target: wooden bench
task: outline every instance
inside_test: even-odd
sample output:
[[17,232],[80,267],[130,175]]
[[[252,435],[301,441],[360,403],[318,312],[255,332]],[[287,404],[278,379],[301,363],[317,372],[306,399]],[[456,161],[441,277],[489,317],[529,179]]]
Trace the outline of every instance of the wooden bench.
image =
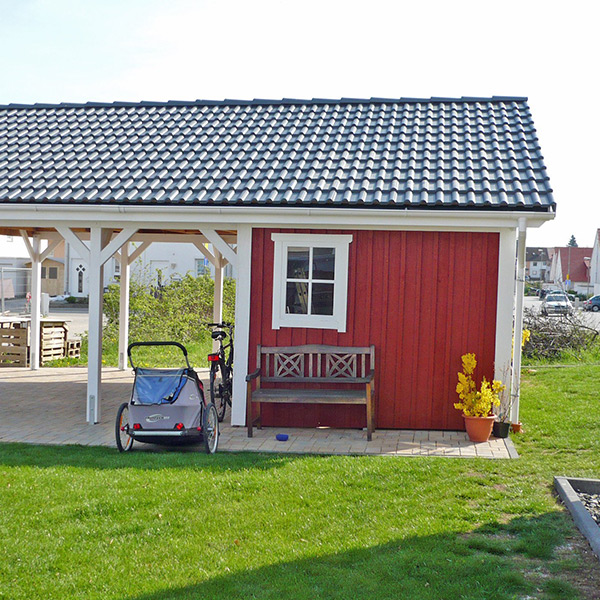
[[[261,426],[260,403],[343,404],[361,404],[366,406],[367,440],[371,440],[374,429],[374,379],[375,357],[374,346],[366,347],[345,347],[318,345],[309,345],[282,347],[266,347],[257,345],[257,369],[246,377],[247,387],[247,417],[248,437],[253,437],[253,425]],[[299,383],[326,384],[364,384],[364,389],[302,389],[292,385]],[[263,388],[262,383],[286,384],[287,387]],[[253,418],[252,403],[258,404],[258,416]],[[256,390],[252,390],[252,381],[256,381]]]

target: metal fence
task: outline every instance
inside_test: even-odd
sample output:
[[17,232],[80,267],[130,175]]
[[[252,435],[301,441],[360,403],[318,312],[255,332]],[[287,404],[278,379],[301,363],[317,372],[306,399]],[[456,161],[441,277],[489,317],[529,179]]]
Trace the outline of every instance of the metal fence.
[[31,286],[31,268],[23,268],[0,266],[0,315],[25,314],[30,312]]

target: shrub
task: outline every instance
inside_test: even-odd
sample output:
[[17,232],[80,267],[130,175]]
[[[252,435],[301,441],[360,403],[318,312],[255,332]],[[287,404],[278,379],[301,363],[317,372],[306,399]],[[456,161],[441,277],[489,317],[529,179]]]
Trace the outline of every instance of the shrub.
[[[130,282],[129,332],[131,341],[145,341],[176,340],[182,343],[201,341],[207,338],[208,330],[201,324],[212,321],[213,307],[214,282],[209,274],[197,277],[188,274],[159,287],[145,284],[135,279]],[[110,285],[104,296],[104,313],[107,319],[104,329],[104,339],[108,342],[118,339],[119,315],[119,285]],[[233,321],[235,312],[235,280],[226,277],[224,283],[223,306],[223,320]]]

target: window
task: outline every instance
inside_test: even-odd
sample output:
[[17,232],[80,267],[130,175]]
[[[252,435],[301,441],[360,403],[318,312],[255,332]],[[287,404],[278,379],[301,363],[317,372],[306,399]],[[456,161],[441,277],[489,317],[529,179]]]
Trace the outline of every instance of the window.
[[120,275],[121,269],[121,264],[120,260],[116,259],[113,259],[114,263],[113,264],[113,271],[115,276]]
[[272,239],[275,243],[273,295],[273,328],[289,327],[335,329],[340,332],[346,332],[348,265],[349,244],[353,241],[351,235],[274,234],[273,234]]
[[46,279],[46,267],[41,267],[41,277],[42,279]]
[[196,275],[197,277],[202,276],[210,272],[208,259],[204,258],[196,259],[195,258]]
[[50,279],[54,279],[54,280],[58,278],[58,268],[56,267],[49,267],[48,270],[48,278]]
[[84,279],[84,273],[86,269],[85,268],[82,264],[79,264],[77,268],[76,266],[77,278],[77,287],[78,293],[83,293]]

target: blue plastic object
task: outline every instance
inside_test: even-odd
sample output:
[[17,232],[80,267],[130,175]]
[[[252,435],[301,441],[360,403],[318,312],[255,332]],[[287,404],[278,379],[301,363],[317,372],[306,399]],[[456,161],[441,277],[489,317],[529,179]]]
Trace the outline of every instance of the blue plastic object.
[[276,439],[279,441],[287,441],[289,438],[288,434],[276,434]]

